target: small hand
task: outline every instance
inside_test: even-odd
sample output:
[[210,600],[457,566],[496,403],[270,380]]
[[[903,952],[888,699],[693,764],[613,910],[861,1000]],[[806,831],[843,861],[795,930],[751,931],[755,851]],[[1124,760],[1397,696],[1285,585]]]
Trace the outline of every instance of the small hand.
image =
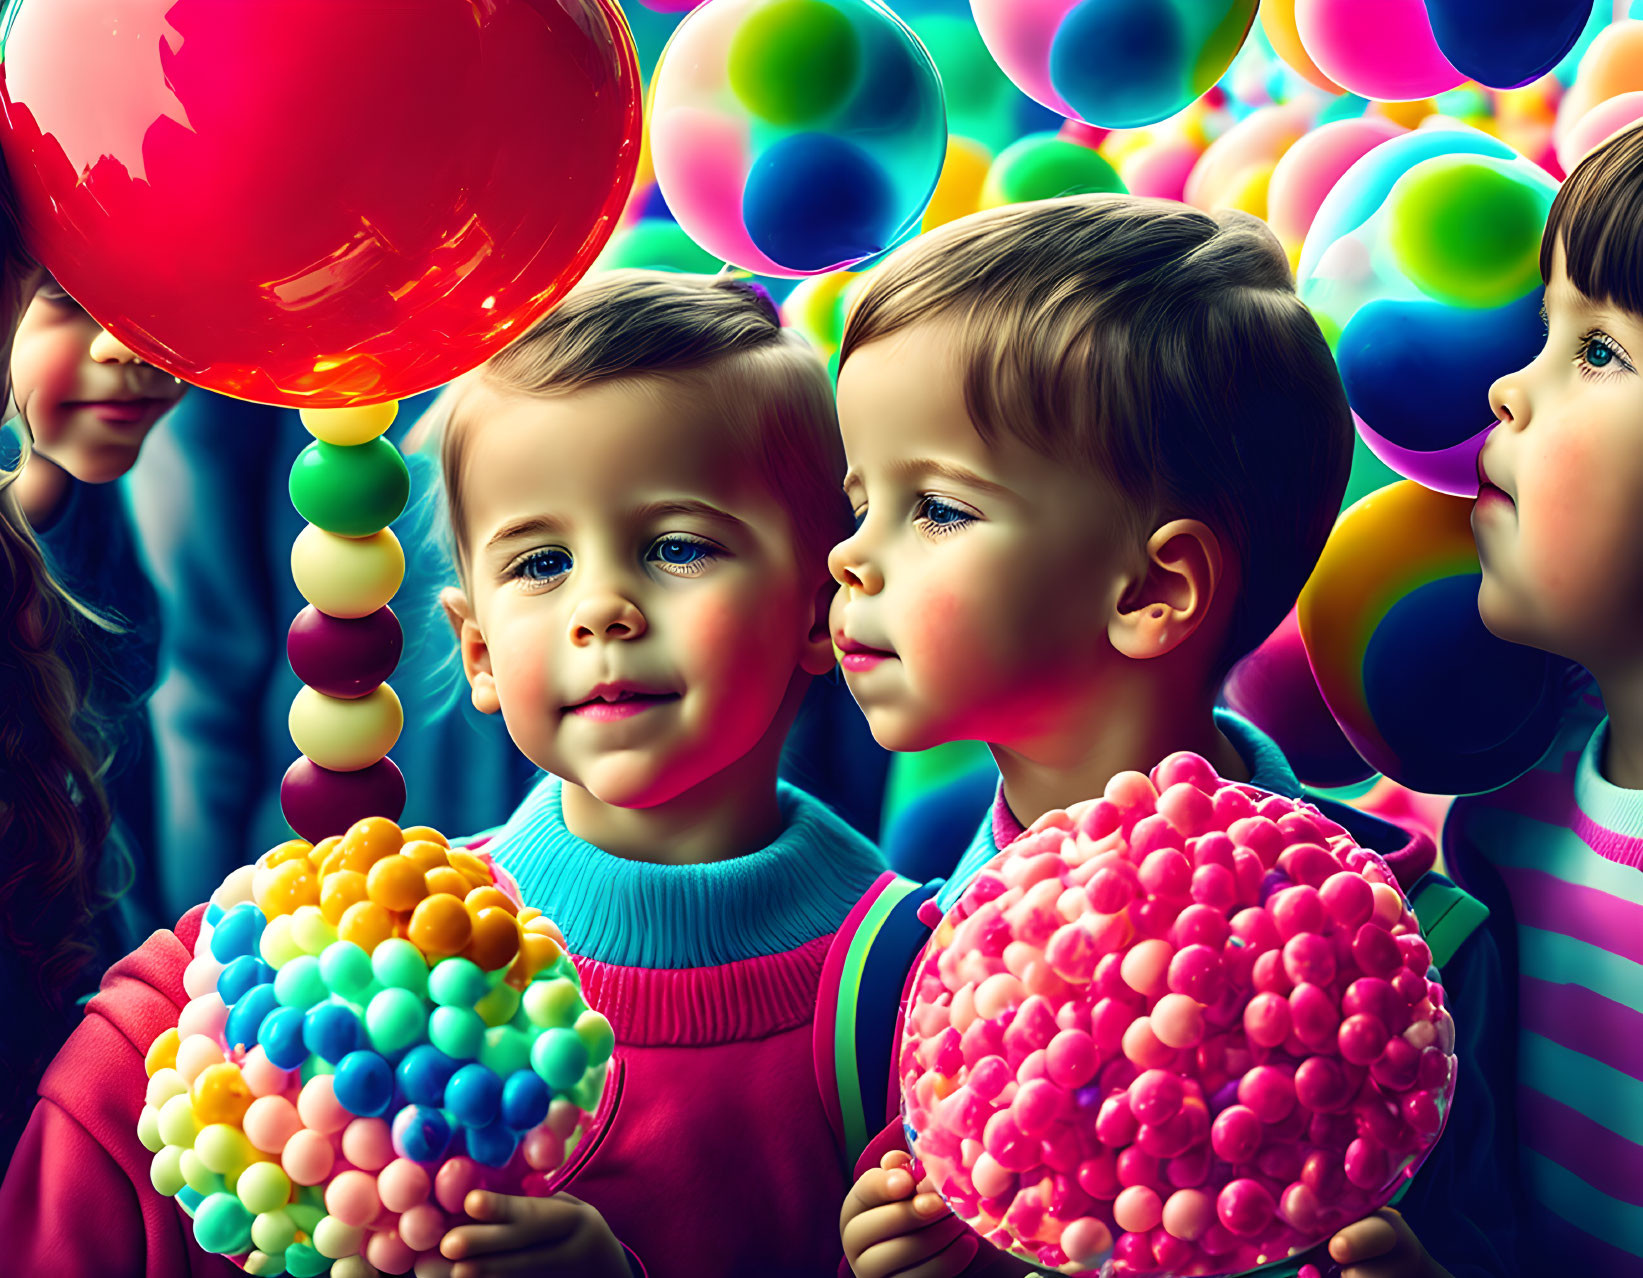
[[1446,1269],[1431,1258],[1400,1213],[1391,1208],[1385,1208],[1340,1230],[1331,1238],[1328,1248],[1330,1257],[1342,1267],[1342,1278],[1451,1278]]
[[627,1256],[597,1209],[563,1192],[548,1198],[518,1197],[476,1190],[469,1193],[463,1207],[477,1223],[463,1225],[448,1232],[440,1244],[441,1257],[428,1257],[416,1264],[416,1278],[477,1278],[546,1272],[556,1275],[583,1275],[587,1278],[631,1278]]
[[912,1160],[903,1150],[885,1154],[879,1168],[868,1171],[854,1184],[841,1210],[840,1230],[846,1256],[857,1278],[955,1278],[976,1255],[980,1238],[952,1214],[927,1179],[915,1186],[910,1169]]

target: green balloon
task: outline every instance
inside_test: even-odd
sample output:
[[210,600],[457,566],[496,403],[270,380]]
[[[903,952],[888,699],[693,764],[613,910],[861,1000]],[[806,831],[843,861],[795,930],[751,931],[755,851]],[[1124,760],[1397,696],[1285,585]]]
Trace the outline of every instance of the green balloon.
[[487,1028],[479,1054],[480,1063],[503,1079],[520,1069],[527,1068],[530,1063],[530,1040],[517,1029],[507,1025]]
[[449,1006],[437,1007],[429,1020],[429,1039],[435,1047],[454,1059],[471,1060],[478,1056],[487,1027],[479,1016],[471,1010]]
[[421,1039],[426,1027],[427,1015],[423,1001],[417,994],[402,988],[387,988],[375,995],[368,1005],[365,1019],[367,1033],[373,1049],[384,1055],[390,1055],[413,1045]]
[[1396,261],[1416,286],[1439,302],[1470,308],[1497,308],[1521,297],[1539,283],[1540,242],[1553,192],[1473,156],[1442,156],[1420,163],[1398,180],[1388,201],[1391,220],[1389,242]]
[[608,1021],[601,1013],[591,1010],[583,1012],[577,1019],[574,1028],[588,1050],[590,1064],[594,1066],[602,1065],[611,1058],[615,1044],[613,1031]]
[[588,1065],[588,1050],[580,1037],[572,1029],[557,1028],[546,1030],[536,1039],[531,1050],[531,1066],[554,1091],[562,1094],[568,1091],[580,1081]]
[[421,998],[426,992],[428,973],[427,964],[416,946],[402,938],[394,937],[381,942],[371,954],[372,968],[376,981],[384,987],[409,991]]
[[789,127],[809,125],[842,106],[855,89],[861,59],[859,40],[849,18],[824,0],[776,0],[755,11],[735,33],[728,55],[728,79],[733,92],[751,112],[772,124]]
[[318,959],[306,954],[288,961],[277,973],[274,982],[275,994],[281,1005],[305,1010],[325,1000],[329,996]]
[[294,506],[304,519],[326,531],[348,537],[364,537],[387,527],[403,510],[409,494],[408,469],[397,448],[381,436],[363,445],[338,446],[315,440],[300,453],[290,473],[289,492]]
[[203,1198],[195,1213],[194,1228],[196,1239],[203,1250],[218,1254],[229,1254],[249,1250],[252,1215],[234,1194],[223,1192],[214,1192]]
[[665,218],[644,218],[618,233],[612,239],[600,263],[602,269],[645,269],[698,274],[714,274],[723,266],[720,260],[696,244],[677,223]]
[[317,1278],[328,1271],[332,1262],[321,1254],[309,1244],[295,1243],[283,1254],[286,1268],[293,1278]]
[[373,975],[370,957],[362,948],[352,942],[339,940],[329,945],[319,957],[320,972],[324,981],[332,993],[344,998],[356,997],[368,989],[372,982]]
[[428,981],[429,996],[435,1003],[452,1008],[471,1008],[489,992],[489,984],[483,971],[469,959],[458,956],[443,958],[431,970]]
[[983,201],[987,205],[1029,202],[1068,195],[1109,192],[1122,193],[1127,189],[1114,168],[1092,148],[1046,133],[1029,135],[999,153],[988,176]]

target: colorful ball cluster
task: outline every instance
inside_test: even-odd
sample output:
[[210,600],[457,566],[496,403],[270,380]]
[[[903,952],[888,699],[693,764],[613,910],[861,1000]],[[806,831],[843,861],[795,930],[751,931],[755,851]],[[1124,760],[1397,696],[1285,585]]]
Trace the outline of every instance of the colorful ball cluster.
[[1257,10],[1256,0],[1054,0],[1026,5],[1017,0],[970,0],[975,21],[992,55],[1023,93],[1064,116],[1104,128],[1125,129],[1150,125],[1176,114],[1212,87],[1227,71],[1249,31]]
[[902,21],[878,0],[712,0],[683,20],[665,49],[651,81],[650,145],[659,186],[678,223],[702,248],[738,267],[769,276],[799,277],[846,269],[882,254],[916,233],[946,157],[946,125],[940,81],[928,54]]
[[1487,395],[1493,380],[1532,361],[1543,343],[1539,242],[1557,185],[1544,170],[1513,152],[1506,144],[1470,128],[1422,129],[1378,144],[1349,169],[1321,203],[1303,247],[1298,270],[1298,289],[1329,340],[1364,442],[1392,470],[1442,492],[1470,496],[1477,493],[1476,457],[1493,422]]
[[1471,794],[1499,788],[1530,768],[1553,742],[1558,721],[1559,692],[1569,663],[1538,650],[1501,640],[1486,630],[1477,611],[1481,571],[1470,524],[1473,502],[1403,481],[1369,494],[1342,514],[1297,605],[1296,617],[1318,691],[1352,746],[1371,767],[1410,789],[1434,794]]
[[291,501],[308,523],[292,547],[292,576],[309,605],[293,620],[286,642],[291,668],[306,685],[291,704],[288,729],[302,756],[288,769],[281,788],[282,810],[293,830],[311,841],[373,815],[397,820],[406,801],[403,776],[387,755],[403,730],[403,708],[387,679],[396,667],[404,641],[400,624],[388,604],[404,577],[404,554],[389,526],[403,511],[410,491],[406,462],[384,434],[396,417],[397,405],[390,403],[360,408],[301,411],[303,423],[315,439],[295,460],[289,482]]
[[958,1215],[997,1245],[1044,1267],[1070,1273],[1205,1275],[1237,1272],[1290,1256],[1387,1201],[1438,1139],[1454,1089],[1454,1027],[1414,917],[1384,863],[1310,806],[1218,779],[1204,759],[1183,752],[1153,771],[1115,776],[1102,798],[1048,814],[985,868],[937,929],[917,968],[898,1064],[907,1130],[922,1168]]
[[587,1006],[559,932],[539,911],[522,907],[514,883],[485,856],[450,847],[437,832],[373,817],[315,845],[294,839],[231,875],[213,896],[183,982],[191,1000],[147,1053],[148,1089],[137,1130],[152,1153],[151,1182],[191,1215],[198,1244],[255,1274],[352,1272],[365,1262],[382,1272],[405,1273],[458,1222],[470,1189],[547,1195],[569,1174],[569,1157],[597,1126],[614,1042],[609,1021]]

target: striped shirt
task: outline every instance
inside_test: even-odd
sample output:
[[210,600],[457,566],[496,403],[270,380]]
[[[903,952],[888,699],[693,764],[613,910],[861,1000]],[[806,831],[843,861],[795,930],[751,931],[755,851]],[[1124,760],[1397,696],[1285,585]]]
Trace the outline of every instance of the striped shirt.
[[1608,723],[1595,696],[1578,696],[1555,744],[1538,766],[1499,792],[1457,800],[1444,833],[1451,865],[1464,884],[1495,877],[1510,910],[1511,948],[1516,950],[1516,1116],[1519,1140],[1518,1181],[1531,1211],[1524,1227],[1526,1259],[1562,1272],[1610,1278],[1643,1274],[1643,790],[1620,790],[1600,774]]

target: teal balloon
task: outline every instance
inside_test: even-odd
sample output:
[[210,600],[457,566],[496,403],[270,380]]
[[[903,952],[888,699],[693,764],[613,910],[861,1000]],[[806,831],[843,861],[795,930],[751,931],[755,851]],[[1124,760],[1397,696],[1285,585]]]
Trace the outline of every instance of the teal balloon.
[[610,242],[600,263],[602,267],[610,269],[644,269],[696,274],[717,273],[723,264],[710,253],[698,246],[676,222],[662,218],[646,218],[617,233]]
[[236,1195],[224,1191],[210,1194],[203,1199],[195,1210],[194,1229],[196,1240],[204,1251],[218,1254],[231,1254],[248,1250],[251,1244],[250,1233],[252,1215]]

